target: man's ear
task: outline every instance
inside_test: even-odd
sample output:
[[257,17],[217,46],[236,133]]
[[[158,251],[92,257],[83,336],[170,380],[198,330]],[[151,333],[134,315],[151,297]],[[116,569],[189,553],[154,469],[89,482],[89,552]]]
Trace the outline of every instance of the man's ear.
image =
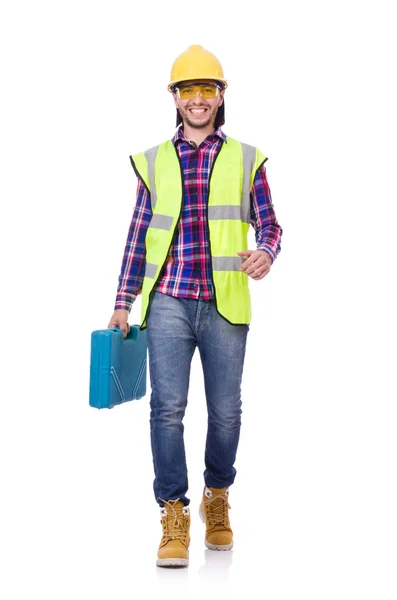
[[172,92],[172,94],[176,108],[177,107],[178,109],[177,96],[176,92]]
[[221,102],[220,100],[219,106],[221,106],[223,104],[225,91],[224,88],[223,90],[220,90],[219,95],[220,93]]

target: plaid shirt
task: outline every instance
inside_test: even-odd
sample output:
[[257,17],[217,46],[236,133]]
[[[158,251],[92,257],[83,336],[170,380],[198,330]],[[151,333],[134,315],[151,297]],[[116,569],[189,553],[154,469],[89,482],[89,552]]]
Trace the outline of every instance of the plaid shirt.
[[[210,268],[209,233],[206,218],[206,207],[208,199],[208,183],[212,165],[220,145],[227,142],[227,137],[219,127],[214,133],[209,135],[197,148],[185,137],[183,129],[179,128],[172,139],[181,159],[185,188],[184,202],[180,219],[177,225],[174,240],[157,283],[153,289],[166,294],[182,298],[210,300],[214,298],[214,294]],[[137,198],[129,230],[124,253],[114,309],[126,309],[130,311],[136,296],[141,293],[145,269],[145,241],[146,233],[152,217],[150,194],[138,177]],[[254,228],[257,248],[267,251],[273,262],[279,252],[282,230],[277,221],[272,202],[264,164],[257,171],[251,191],[251,224]]]

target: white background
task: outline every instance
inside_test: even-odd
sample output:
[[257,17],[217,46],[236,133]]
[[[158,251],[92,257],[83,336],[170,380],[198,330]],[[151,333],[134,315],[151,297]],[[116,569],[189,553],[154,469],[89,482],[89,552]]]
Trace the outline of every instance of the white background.
[[[0,14],[1,76],[1,189],[2,301],[1,536],[1,596],[6,600],[25,598],[208,598],[220,593],[224,598],[311,599],[396,599],[396,297],[395,293],[396,113],[395,23],[391,15],[392,2],[170,2],[37,1],[9,3]],[[267,278],[250,283],[253,307],[243,382],[243,420],[235,483],[230,490],[230,515],[236,538],[233,552],[219,553],[204,550],[204,528],[197,515],[203,484],[206,415],[201,365],[198,353],[194,355],[185,430],[193,524],[189,569],[156,569],[155,560],[161,533],[160,520],[152,489],[153,473],[149,436],[149,394],[143,399],[106,412],[88,406],[90,341],[92,330],[106,328],[112,315],[122,255],[135,200],[136,179],[128,157],[173,136],[176,110],[166,87],[174,59],[190,45],[199,43],[220,57],[227,80],[225,134],[258,146],[269,157],[267,171],[277,216],[284,230],[282,250]],[[140,298],[130,314],[130,324],[140,322]]]

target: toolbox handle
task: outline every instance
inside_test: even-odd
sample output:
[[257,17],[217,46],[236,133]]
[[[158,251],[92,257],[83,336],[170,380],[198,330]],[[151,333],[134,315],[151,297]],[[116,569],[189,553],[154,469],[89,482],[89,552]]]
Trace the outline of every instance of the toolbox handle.
[[[123,341],[132,340],[132,341],[136,341],[138,336],[138,331],[139,327],[134,325],[132,326],[130,326],[130,330],[126,336],[124,337],[123,335]],[[115,331],[119,330],[121,329],[117,326],[112,329]]]

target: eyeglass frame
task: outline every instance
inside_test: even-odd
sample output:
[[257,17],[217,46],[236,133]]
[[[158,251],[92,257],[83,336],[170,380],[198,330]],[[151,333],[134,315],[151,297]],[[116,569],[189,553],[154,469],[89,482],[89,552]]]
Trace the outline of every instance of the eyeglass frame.
[[[197,87],[207,85],[212,85],[216,87],[217,91],[217,92],[214,98],[209,99],[213,99],[219,96],[219,92],[223,90],[224,88],[217,82],[203,83],[205,82],[198,84],[193,82],[191,83],[183,83],[181,82],[183,86],[189,87],[189,86],[193,87]],[[183,98],[181,98],[179,89],[178,84],[175,84],[172,89],[173,92],[177,92],[178,98],[183,100]],[[201,98],[203,98],[202,93],[201,95],[200,90],[198,90],[198,92]],[[192,97],[194,98],[196,94]]]

